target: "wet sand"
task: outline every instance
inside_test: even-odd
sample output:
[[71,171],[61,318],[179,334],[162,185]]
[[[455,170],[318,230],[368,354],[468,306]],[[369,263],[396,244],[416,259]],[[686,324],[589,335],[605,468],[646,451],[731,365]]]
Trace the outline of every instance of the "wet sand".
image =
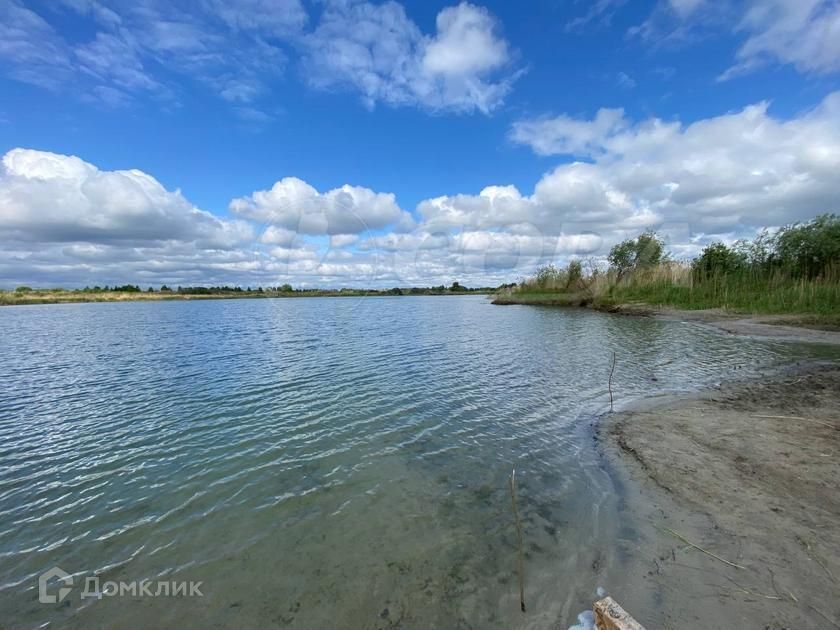
[[597,439],[614,478],[624,494],[622,513],[630,528],[637,529],[637,537],[623,544],[627,560],[624,582],[610,590],[613,596],[648,628],[726,628],[767,629],[840,627],[840,364],[833,362],[794,367],[763,378],[725,384],[698,394],[650,399],[606,418],[598,428]]
[[[660,308],[647,313],[660,319],[698,322],[714,327],[731,334],[800,343],[840,344],[840,331],[833,329],[815,328],[807,324],[807,316],[791,315],[750,315],[731,313],[718,309],[698,310],[692,311]],[[631,309],[627,314],[634,314]]]

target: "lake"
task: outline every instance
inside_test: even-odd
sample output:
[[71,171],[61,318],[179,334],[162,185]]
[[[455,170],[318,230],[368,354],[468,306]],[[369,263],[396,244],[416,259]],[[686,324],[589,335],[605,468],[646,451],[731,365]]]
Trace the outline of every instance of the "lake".
[[[566,627],[594,601],[596,588],[618,585],[635,530],[617,518],[621,496],[593,445],[593,422],[610,407],[607,383],[615,351],[613,388],[617,405],[663,391],[695,389],[806,355],[806,349],[724,335],[698,324],[616,316],[585,310],[491,305],[485,296],[455,297],[322,298],[115,303],[6,307],[0,313],[0,620],[27,628],[50,622],[75,626],[326,627]],[[130,593],[82,598],[88,577],[104,582],[198,582],[201,595],[146,597]],[[516,567],[517,545],[507,481],[513,467],[517,470],[519,508],[524,528],[527,614],[520,613]],[[71,575],[74,588],[60,603],[39,602],[38,576],[55,565]]]

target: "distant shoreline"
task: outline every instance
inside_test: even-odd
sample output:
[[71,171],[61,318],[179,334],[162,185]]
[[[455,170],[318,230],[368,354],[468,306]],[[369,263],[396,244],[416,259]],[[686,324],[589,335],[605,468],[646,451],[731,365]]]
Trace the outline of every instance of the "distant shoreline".
[[413,293],[407,288],[402,294],[390,291],[359,290],[331,291],[327,290],[280,292],[263,291],[214,293],[209,294],[166,292],[135,292],[103,291],[99,292],[34,290],[21,294],[11,291],[0,292],[0,306],[85,303],[124,302],[136,301],[141,302],[243,299],[258,299],[275,298],[290,299],[320,297],[408,297],[441,296],[492,295],[495,291],[480,289],[461,291],[425,292]]

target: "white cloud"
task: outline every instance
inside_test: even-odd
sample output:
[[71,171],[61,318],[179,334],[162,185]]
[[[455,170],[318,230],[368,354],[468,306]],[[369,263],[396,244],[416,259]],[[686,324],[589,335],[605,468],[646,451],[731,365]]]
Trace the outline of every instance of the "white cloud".
[[829,95],[816,109],[787,122],[770,117],[767,103],[758,103],[739,111],[685,125],[653,119],[634,124],[614,111],[607,118],[602,111],[591,121],[562,118],[543,121],[541,125],[514,127],[515,137],[543,155],[575,153],[590,158],[592,163],[563,164],[540,179],[533,196],[524,200],[511,215],[517,222],[530,213],[530,221],[539,226],[550,226],[552,221],[590,223],[597,227],[641,225],[640,216],[650,223],[678,222],[690,225],[694,231],[722,232],[805,219],[818,213],[835,210],[840,184],[835,175],[840,167],[840,92]]
[[210,14],[216,15],[229,26],[238,31],[253,31],[268,37],[283,38],[298,34],[308,21],[308,16],[300,0],[204,0],[204,5]]
[[[189,3],[171,3],[160,0],[117,1],[106,4],[97,0],[62,0],[51,7],[29,8],[20,0],[0,0],[0,71],[14,79],[55,90],[68,89],[79,98],[112,107],[125,107],[137,99],[151,97],[166,104],[179,103],[182,88],[173,73],[202,83],[235,106],[237,115],[263,123],[271,119],[256,104],[271,91],[288,64],[288,51],[300,53],[306,81],[317,88],[351,87],[359,92],[368,107],[380,102],[392,105],[412,105],[433,111],[490,112],[501,104],[519,73],[511,70],[511,53],[494,17],[485,9],[465,2],[439,11],[434,34],[424,35],[399,4],[392,0],[378,5],[357,0],[328,0],[315,27],[306,33],[309,17],[300,0],[199,0]],[[81,38],[71,37],[54,26],[70,10],[87,21]]]
[[443,9],[438,15],[436,21],[437,35],[427,43],[422,59],[423,68],[431,75],[437,74],[450,77],[469,76],[493,70],[505,64],[508,59],[508,47],[506,42],[495,35],[493,19],[485,9],[461,2],[458,6]]
[[623,110],[602,108],[597,113],[593,121],[582,120],[563,115],[551,118],[543,118],[518,121],[511,127],[510,138],[515,142],[531,146],[534,151],[541,155],[563,154],[576,155],[592,155],[604,151],[604,142],[610,137],[622,131],[626,126]]
[[245,218],[276,226],[302,234],[313,235],[341,235],[354,234],[382,228],[400,221],[404,214],[397,204],[395,196],[390,193],[377,193],[367,188],[345,185],[322,194],[309,184],[295,177],[287,177],[273,184],[271,189],[257,191],[248,196],[235,199],[230,204],[231,211]]
[[67,46],[50,24],[35,12],[16,0],[0,0],[0,59],[4,62],[6,74],[17,80],[47,88],[54,89],[74,73]]
[[499,36],[496,22],[486,9],[464,2],[456,6],[443,9],[437,16],[435,35],[424,35],[399,4],[391,1],[379,5],[351,0],[328,3],[319,24],[306,40],[308,52],[305,62],[309,82],[318,88],[352,87],[358,91],[369,107],[381,102],[391,105],[414,105],[432,110],[479,111],[487,113],[500,106],[516,77],[504,71],[510,64],[510,53],[507,42]]
[[152,177],[138,170],[102,171],[76,157],[23,149],[13,149],[3,157],[0,175],[0,236],[6,239],[24,242],[60,243],[64,242],[119,243],[138,245],[167,241],[189,242],[201,247],[222,249],[235,247],[252,238],[251,228],[244,222],[222,220],[193,206],[177,191],[171,193]]
[[565,24],[564,30],[567,32],[573,32],[578,31],[593,23],[600,25],[609,25],[616,11],[622,7],[628,0],[596,0],[588,4],[588,8],[587,12],[574,18]]
[[617,76],[617,81],[620,86],[624,88],[630,89],[635,88],[637,84],[635,80],[631,76],[624,72],[619,72]]
[[[294,41],[301,34],[308,17],[299,0],[199,0],[189,3],[170,3],[159,0],[117,1],[108,6],[96,0],[64,0],[37,12],[17,0],[0,0],[0,55],[4,73],[15,79],[52,89],[72,88],[74,95],[87,94],[86,100],[97,100],[110,107],[128,105],[134,98],[149,96],[168,102],[177,101],[180,87],[170,76],[172,71],[208,85],[226,100],[241,104],[252,103],[268,90],[270,84],[285,68],[286,56],[276,42]],[[66,37],[50,24],[66,11],[72,11],[88,21],[82,32],[91,31],[90,35],[80,39]]]
[[678,14],[681,18],[685,18],[692,14],[699,8],[706,3],[706,0],[667,0],[672,10]]
[[281,179],[271,188],[231,201],[231,210],[240,220],[223,219],[197,209],[178,191],[168,191],[151,176],[135,170],[103,171],[78,158],[18,149],[5,155],[0,180],[0,281],[1,285],[135,283],[277,285],[288,282],[298,286],[396,286],[449,284],[455,279],[471,285],[496,285],[531,273],[536,265],[550,261],[565,262],[570,257],[603,256],[614,243],[648,228],[660,229],[677,255],[692,255],[709,240],[748,237],[764,226],[776,226],[837,209],[840,185],[840,92],[829,95],[815,108],[786,121],[772,116],[764,101],[738,111],[689,123],[652,119],[635,122],[617,112],[587,120],[563,116],[561,125],[545,127],[549,142],[538,133],[519,138],[544,154],[578,153],[587,161],[559,162],[528,193],[510,185],[490,185],[477,193],[432,197],[417,204],[416,220],[401,209],[393,195],[347,185],[323,193],[294,176]]
[[686,42],[731,30],[735,36],[745,38],[736,52],[734,63],[719,76],[719,80],[726,80],[746,74],[771,63],[790,64],[800,72],[811,74],[826,74],[840,71],[840,4],[835,0],[724,0],[720,2],[709,2],[705,0],[659,0],[650,14],[642,23],[629,29],[629,34],[658,45],[663,43]]
[[812,73],[826,73],[840,71],[840,4],[834,0],[764,0],[751,3],[736,30],[747,33],[747,39],[736,54],[736,63],[720,77],[724,80],[751,71],[770,62],[791,64],[801,72]]
[[297,232],[273,225],[269,225],[262,233],[259,238],[260,243],[288,247],[292,245],[298,237]]
[[330,237],[330,246],[333,248],[339,249],[347,247],[356,243],[359,238],[357,234],[335,234]]

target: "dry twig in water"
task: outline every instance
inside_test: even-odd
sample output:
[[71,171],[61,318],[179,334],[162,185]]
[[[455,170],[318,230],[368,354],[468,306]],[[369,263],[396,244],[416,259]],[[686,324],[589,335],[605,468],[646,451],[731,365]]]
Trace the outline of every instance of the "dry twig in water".
[[613,374],[615,369],[616,359],[616,354],[617,353],[613,352],[613,358],[611,370],[609,377],[608,384],[609,393],[610,397],[610,412],[613,412],[613,403],[612,382]]
[[515,469],[513,469],[509,481],[512,502],[513,514],[514,514],[518,540],[518,570],[519,578],[520,606],[523,613],[526,611],[524,595],[524,557],[523,548],[522,529],[517,507],[515,473]]
[[738,569],[746,569],[742,566],[729,561],[693,543],[678,533],[671,529],[663,526],[662,530],[670,534],[683,542],[689,546],[698,550],[728,565]]

